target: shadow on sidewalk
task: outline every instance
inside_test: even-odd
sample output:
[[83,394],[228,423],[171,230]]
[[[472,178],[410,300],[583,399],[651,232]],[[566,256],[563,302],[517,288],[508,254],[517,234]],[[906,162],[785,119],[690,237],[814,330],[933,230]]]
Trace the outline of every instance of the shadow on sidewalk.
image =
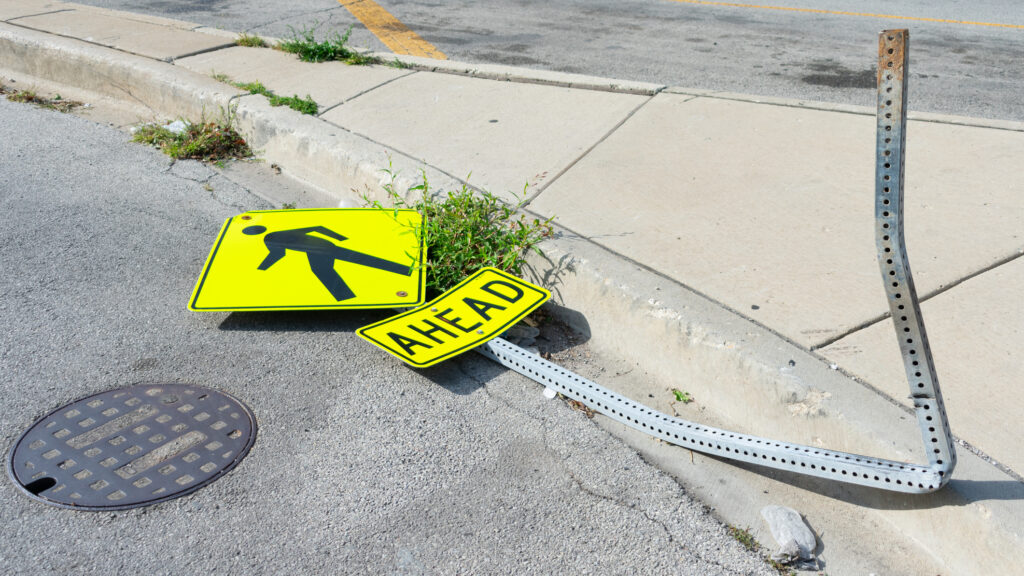
[[754,473],[834,499],[877,510],[925,510],[949,507],[958,507],[986,501],[1024,501],[1024,484],[1009,477],[1005,480],[967,480],[954,478],[943,488],[930,494],[906,494],[806,476],[785,471],[766,468],[754,465],[707,456],[739,467]]

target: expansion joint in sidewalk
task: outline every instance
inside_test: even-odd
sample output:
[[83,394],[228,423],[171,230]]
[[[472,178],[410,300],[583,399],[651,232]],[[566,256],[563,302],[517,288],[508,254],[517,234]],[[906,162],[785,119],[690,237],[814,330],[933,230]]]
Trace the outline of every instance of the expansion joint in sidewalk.
[[231,41],[222,45],[215,46],[168,58],[165,61],[172,64],[176,61],[182,59],[203,54],[205,54],[222,50],[236,46],[235,41]]
[[317,117],[321,117],[328,112],[344,104],[349,103],[363,95],[380,88],[397,80],[408,77],[419,72],[416,69],[407,73],[394,77],[362,91],[347,99],[337,103],[322,110],[317,113]]
[[965,282],[1001,266],[1007,264],[1024,256],[1024,246],[1015,253],[994,262],[947,284],[939,287],[927,293],[921,297],[921,302],[939,295]]
[[[533,202],[542,193],[558,180],[584,158],[605,141],[622,126],[629,120],[642,108],[655,98],[656,94],[649,96],[642,102],[635,107],[603,135],[593,144],[560,171],[550,180],[539,187],[537,191],[530,195],[522,205],[527,206]],[[689,98],[685,102],[695,99]]]
[[358,132],[352,130],[346,127],[336,124],[324,119],[321,119],[327,124],[372,143],[414,162],[437,171],[455,181],[463,183],[469,188],[479,192],[483,192],[480,188],[470,185],[466,179],[455,176],[449,172],[437,166],[431,164],[422,158],[418,158],[411,154]]
[[[1015,253],[994,262],[975,271],[969,273],[945,285],[941,286],[926,293],[919,298],[919,302],[925,302],[985,273],[1018,259],[1024,256],[1024,247]],[[810,346],[808,351],[815,352],[831,345],[851,335],[891,318],[891,314],[887,312],[864,321],[827,339]]]
[[1,21],[12,25],[19,25],[13,21],[15,20],[29,18],[54,14],[64,12],[71,12],[76,11],[73,9],[56,9],[58,10],[53,10],[37,13],[18,16]]

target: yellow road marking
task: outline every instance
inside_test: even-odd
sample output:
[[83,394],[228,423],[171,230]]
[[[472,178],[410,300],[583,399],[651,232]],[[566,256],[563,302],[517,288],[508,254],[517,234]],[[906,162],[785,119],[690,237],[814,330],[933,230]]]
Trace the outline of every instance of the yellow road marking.
[[370,0],[337,0],[343,6],[382,42],[396,54],[416,56],[445,60],[447,56],[410,29],[374,1]]
[[820,9],[759,5],[703,0],[669,0],[676,2],[700,5],[704,5],[786,11],[834,15],[854,16],[917,21],[994,27],[1017,29],[1024,29],[1024,25],[969,21],[893,15],[840,11]]

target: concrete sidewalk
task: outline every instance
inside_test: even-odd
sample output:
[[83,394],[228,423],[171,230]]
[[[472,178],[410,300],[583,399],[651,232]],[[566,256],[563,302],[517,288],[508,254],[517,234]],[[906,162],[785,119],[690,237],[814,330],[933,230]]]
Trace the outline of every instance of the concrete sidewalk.
[[[407,188],[422,169],[435,187],[474,186],[510,198],[526,189],[530,210],[561,225],[563,233],[533,263],[536,276],[556,293],[564,317],[587,335],[593,345],[641,368],[663,393],[644,402],[669,413],[667,384],[694,394],[702,412],[680,415],[752,434],[921,463],[925,460],[876,262],[874,242],[874,109],[779,100],[509,68],[403,58],[411,68],[303,63],[283,52],[234,46],[235,35],[186,23],[43,0],[0,1],[0,69],[143,104],[157,117],[198,117],[236,106],[238,127],[262,157],[341,202],[359,193],[380,194],[381,169],[391,165]],[[831,525],[842,535],[852,525],[823,516],[868,508],[877,539],[902,538],[898,547],[923,574],[936,568],[954,574],[1008,574],[1024,550],[1024,454],[1019,423],[1024,415],[1024,311],[1018,291],[1024,283],[1024,183],[1018,162],[1024,157],[1024,124],[912,113],[907,135],[906,198],[907,244],[953,432],[960,442],[960,464],[948,488],[928,496],[892,495],[764,472],[814,526]],[[281,95],[309,95],[321,105],[319,117],[302,116],[212,79],[217,73],[241,82],[259,81]],[[623,385],[625,393],[640,395],[636,384]]]

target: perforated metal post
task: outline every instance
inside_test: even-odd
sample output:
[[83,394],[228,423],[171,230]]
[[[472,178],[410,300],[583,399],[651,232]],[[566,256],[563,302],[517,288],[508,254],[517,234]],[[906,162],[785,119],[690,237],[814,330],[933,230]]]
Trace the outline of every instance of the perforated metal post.
[[612,419],[673,444],[712,455],[823,478],[907,493],[927,493],[938,489],[948,482],[955,463],[955,453],[905,250],[903,227],[903,173],[906,115],[907,30],[893,30],[881,32],[879,58],[876,220],[878,254],[881,271],[930,464],[917,465],[778,441],[701,425],[660,413],[498,338],[477,347],[480,353]]
[[904,159],[907,112],[906,105],[909,55],[908,50],[909,32],[905,29],[883,31],[879,37],[878,91],[875,222],[879,263],[901,353],[930,463],[945,477],[955,467],[956,455],[925,329],[906,251],[904,229]]

